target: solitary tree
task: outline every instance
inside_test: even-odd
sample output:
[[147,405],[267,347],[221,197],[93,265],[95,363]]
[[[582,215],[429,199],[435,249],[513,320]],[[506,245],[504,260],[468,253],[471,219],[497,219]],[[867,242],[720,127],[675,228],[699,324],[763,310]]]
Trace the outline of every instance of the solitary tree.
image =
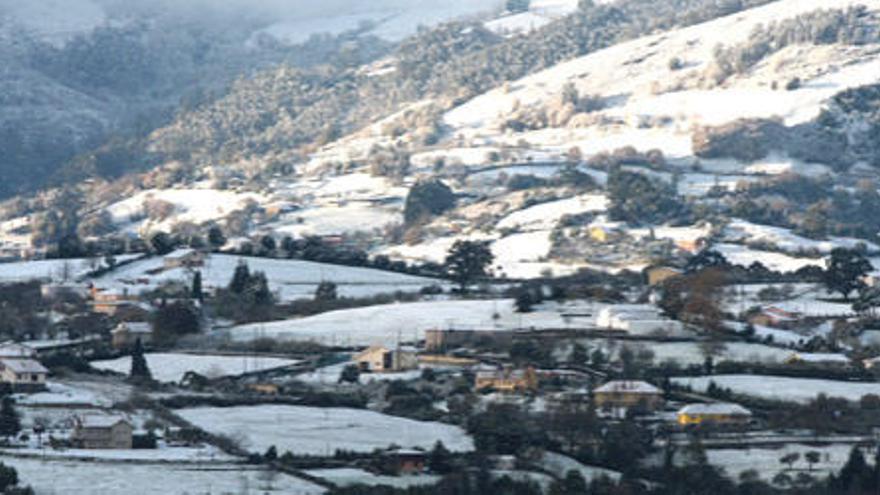
[[202,276],[201,271],[196,271],[193,277],[191,295],[192,298],[201,302],[203,299]]
[[314,299],[317,301],[332,301],[337,299],[337,286],[335,283],[327,281],[322,281],[318,286],[315,293]]
[[465,241],[459,240],[454,243],[445,260],[445,266],[447,274],[458,283],[462,292],[466,292],[469,285],[479,279],[488,275],[488,269],[494,258],[487,241]]
[[354,364],[350,364],[345,367],[340,375],[339,379],[339,383],[358,383],[360,375],[360,368]]
[[809,471],[812,471],[815,464],[819,463],[821,456],[820,452],[816,451],[809,451],[805,453],[804,457],[808,464]]
[[226,244],[226,238],[221,228],[217,226],[214,226],[209,229],[208,234],[208,242],[213,249],[216,250],[220,248]]
[[450,473],[452,470],[452,454],[439,439],[435,444],[429,455],[428,461],[428,465],[432,472],[442,475]]
[[800,459],[800,453],[794,452],[781,456],[780,463],[788,465],[789,469],[792,469],[793,465]]
[[143,346],[140,339],[137,339],[132,352],[131,361],[130,380],[137,383],[143,383],[152,381],[152,376],[145,357]]
[[841,248],[835,248],[826,262],[826,270],[824,274],[824,283],[829,292],[838,292],[848,301],[851,293],[864,287],[864,277],[873,270],[872,264],[860,250]]
[[234,293],[239,294],[243,293],[248,286],[251,277],[249,268],[247,264],[244,260],[240,260],[237,265],[234,271],[233,276],[229,285],[229,290]]

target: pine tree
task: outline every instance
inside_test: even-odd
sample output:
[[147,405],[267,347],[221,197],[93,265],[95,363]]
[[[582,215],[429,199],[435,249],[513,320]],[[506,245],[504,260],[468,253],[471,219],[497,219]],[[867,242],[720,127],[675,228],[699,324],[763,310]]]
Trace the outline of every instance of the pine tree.
[[18,434],[21,429],[21,424],[19,415],[14,406],[14,400],[10,397],[4,397],[0,409],[0,435],[4,436],[8,439]]
[[231,281],[229,287],[230,291],[237,294],[242,294],[248,287],[251,277],[249,268],[247,264],[244,260],[240,260],[236,267]]
[[192,286],[191,297],[196,300],[201,301],[203,300],[202,275],[200,271],[196,271],[193,277]]
[[132,351],[131,362],[130,380],[137,382],[147,382],[152,381],[152,376],[150,371],[144,354],[144,350],[140,339],[137,339]]

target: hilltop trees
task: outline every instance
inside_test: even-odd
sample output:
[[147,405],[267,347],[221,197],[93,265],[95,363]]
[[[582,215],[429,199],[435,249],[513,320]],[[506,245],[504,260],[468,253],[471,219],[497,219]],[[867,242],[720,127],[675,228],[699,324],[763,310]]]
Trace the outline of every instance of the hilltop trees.
[[466,292],[469,285],[481,278],[488,276],[488,269],[494,258],[488,242],[484,241],[465,241],[459,240],[454,243],[447,256],[444,265],[449,276],[459,284],[461,292]]

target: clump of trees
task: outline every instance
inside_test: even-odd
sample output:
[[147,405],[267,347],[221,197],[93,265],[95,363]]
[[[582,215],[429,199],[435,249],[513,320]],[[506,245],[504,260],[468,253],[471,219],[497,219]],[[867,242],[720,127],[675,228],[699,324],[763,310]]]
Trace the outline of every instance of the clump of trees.
[[747,42],[728,48],[722,46],[716,47],[714,54],[715,62],[713,73],[716,82],[720,83],[732,75],[744,73],[768,56],[788,46],[798,44],[845,44],[860,45],[875,42],[880,38],[880,34],[874,29],[866,29],[865,20],[870,14],[865,6],[857,6],[846,9],[822,9],[804,14],[788,20],[757,26],[751,34]]
[[608,194],[611,204],[609,211],[611,219],[617,221],[623,221],[634,225],[653,224],[661,224],[672,219],[680,220],[687,217],[687,209],[680,201],[674,186],[665,182],[651,179],[644,174],[626,171],[617,167],[609,176],[607,187]]
[[418,183],[412,187],[406,199],[404,211],[405,225],[413,225],[427,220],[434,216],[439,215],[453,208],[456,202],[456,197],[452,190],[440,180],[433,180]]
[[275,304],[275,298],[269,287],[268,280],[264,272],[251,272],[247,263],[242,259],[236,267],[228,287],[219,291],[214,302],[214,308],[218,316],[232,319],[237,322],[264,321],[271,315]]

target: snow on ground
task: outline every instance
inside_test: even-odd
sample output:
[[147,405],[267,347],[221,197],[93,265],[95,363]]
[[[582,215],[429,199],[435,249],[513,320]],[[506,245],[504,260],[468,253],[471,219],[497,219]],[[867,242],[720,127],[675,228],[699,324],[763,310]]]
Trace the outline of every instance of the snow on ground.
[[705,391],[713,380],[718,386],[731,389],[734,393],[753,396],[765,399],[791,401],[795,402],[806,403],[816,398],[820,394],[847,399],[853,401],[858,401],[865,395],[873,394],[880,395],[880,383],[868,383],[850,382],[816,379],[807,379],[772,376],[744,375],[716,375],[707,377],[685,378],[674,378],[673,382],[680,385],[688,385],[696,391]]
[[[820,453],[820,461],[812,467],[812,471],[807,473],[821,479],[834,472],[838,472],[848,460],[853,445],[844,444],[821,446],[794,444],[788,444],[778,448],[720,449],[706,449],[706,455],[710,464],[723,468],[728,476],[734,479],[738,479],[741,473],[752,470],[757,471],[761,478],[769,482],[776,474],[784,471],[795,477],[798,472],[807,472],[810,468],[804,457],[805,452],[816,451]],[[800,459],[792,467],[796,472],[788,471],[788,467],[780,462],[780,458],[791,453],[801,453]],[[865,457],[870,461],[874,456],[865,451]]]
[[[57,283],[72,282],[76,279],[84,276],[95,269],[106,266],[103,258],[90,259],[86,258],[77,258],[73,259],[57,259],[0,263],[0,282],[11,282],[38,279],[46,279]],[[130,260],[141,255],[126,255],[117,257],[117,263]]]
[[250,340],[262,337],[284,340],[314,341],[330,345],[365,346],[381,344],[394,345],[400,340],[405,342],[423,340],[425,330],[443,328],[466,329],[470,328],[514,330],[520,328],[553,329],[567,326],[560,313],[551,309],[544,309],[531,313],[515,313],[512,300],[493,300],[437,301],[382,305],[330,312],[310,317],[262,324],[245,325],[222,331],[235,340]]
[[485,23],[486,28],[498,34],[511,34],[526,33],[543,27],[555,20],[575,12],[578,8],[578,0],[535,0],[529,3],[529,8],[526,12],[512,13]]
[[25,406],[44,406],[48,407],[53,406],[91,405],[101,407],[107,407],[112,406],[113,401],[96,393],[87,389],[51,381],[46,384],[48,390],[41,392],[30,394],[22,394],[16,398],[16,403]]
[[[447,113],[444,120],[458,136],[516,141],[521,138],[538,145],[545,142],[535,133],[513,134],[503,137],[499,125],[518,108],[527,108],[543,104],[557,98],[565,84],[573,82],[581,93],[609,98],[610,106],[594,115],[593,136],[606,141],[598,151],[586,141],[585,155],[631,145],[643,150],[646,134],[653,136],[651,147],[661,149],[667,157],[680,158],[693,157],[689,134],[695,125],[718,125],[742,118],[781,118],[788,124],[801,123],[817,117],[825,101],[841,90],[875,82],[880,65],[880,58],[863,48],[800,46],[771,59],[779,64],[765,63],[756,68],[755,74],[732,78],[722,87],[708,87],[699,83],[713,60],[713,49],[719,45],[731,46],[746,40],[757,25],[791,18],[800,14],[828,7],[828,0],[783,0],[705,23],[669,32],[643,37],[560,64],[479,96]],[[798,74],[818,74],[795,91],[772,90],[771,81],[791,76],[784,71],[797,68]],[[877,1],[840,0],[833,5],[839,9],[860,3],[877,10]],[[673,73],[669,68],[671,53],[681,59],[686,67]],[[562,145],[571,146],[590,139],[564,139]],[[788,170],[799,165],[789,160],[781,160],[782,167]],[[551,129],[540,132],[569,134],[570,129]],[[786,58],[798,63],[785,64]]]
[[[345,362],[316,369],[315,371],[301,374],[296,376],[297,380],[305,383],[327,385],[334,385],[339,383],[339,379],[345,367],[352,364],[352,362]],[[420,369],[391,373],[361,373],[358,381],[362,384],[368,384],[373,382],[392,381],[400,380],[403,381],[415,380],[421,377],[422,373]]]
[[439,3],[426,0],[384,0],[377,2],[348,2],[332,1],[312,5],[302,13],[294,9],[292,14],[280,15],[277,23],[261,31],[287,43],[301,43],[313,35],[328,34],[338,34],[368,26],[372,26],[365,32],[390,41],[399,41],[415,33],[420,26],[430,26],[455,19],[498,11],[503,5],[503,0],[449,0]]
[[[155,189],[143,191],[106,208],[115,223],[128,226],[128,230],[133,232],[162,230],[167,231],[175,224],[182,222],[189,222],[200,224],[223,218],[232,212],[244,209],[249,202],[265,203],[268,199],[259,194],[210,189]],[[145,205],[152,201],[168,202],[174,206],[174,211],[169,217],[152,220],[145,217]]]
[[[291,366],[299,362],[295,360],[254,356],[221,356],[161,353],[147,353],[146,357],[149,368],[154,378],[163,382],[179,382],[187,372],[192,371],[210,378],[216,378],[228,376],[237,376],[242,374]],[[89,363],[95,368],[125,374],[129,373],[131,369],[131,356],[126,356],[114,360],[96,361]]]
[[[602,349],[615,355],[625,346],[636,352],[643,350],[652,352],[654,357],[654,363],[674,362],[682,366],[698,365],[704,363],[705,355],[698,342],[676,342],[672,343],[654,342],[649,344],[637,343],[620,344],[619,342],[602,341]],[[727,361],[747,363],[756,363],[779,364],[791,355],[791,351],[766,345],[736,342],[725,344],[724,348],[716,358],[716,362]],[[595,341],[587,341],[588,346]]]
[[55,450],[47,447],[43,448],[0,449],[0,457],[6,455],[11,456],[26,457],[30,456],[56,459],[79,460],[137,461],[146,463],[157,462],[196,463],[235,462],[235,458],[224,453],[214,446],[190,447],[168,447],[160,443],[159,449],[129,449],[123,450],[101,449],[67,449]]
[[732,264],[747,267],[751,266],[754,262],[759,262],[769,269],[782,272],[795,272],[802,268],[810,266],[816,266],[824,268],[826,262],[821,258],[815,258],[797,257],[775,252],[757,250],[735,244],[722,243],[713,246],[712,249],[723,255]]
[[[205,290],[227,287],[239,262],[245,261],[252,272],[259,271],[266,273],[270,287],[283,301],[313,297],[316,287],[323,281],[336,282],[338,294],[343,297],[363,297],[399,291],[416,292],[424,287],[442,283],[432,279],[366,268],[340,266],[304,261],[222,255],[215,254],[210,256],[201,269]],[[162,270],[163,258],[153,258],[122,267],[95,280],[96,285],[103,287],[129,288],[132,293],[147,290],[167,281],[183,281],[188,284],[193,275],[186,269]],[[156,270],[160,273],[150,274]],[[140,282],[148,280],[146,284]]]
[[407,488],[413,486],[433,485],[440,481],[441,477],[432,475],[406,476],[386,476],[378,475],[356,468],[332,468],[330,469],[317,469],[305,471],[308,474],[326,480],[339,486],[363,485],[374,486],[381,485],[390,486],[398,488]]
[[354,232],[369,232],[402,222],[403,217],[399,206],[380,206],[367,202],[352,202],[345,204],[330,204],[308,208],[289,215],[291,221],[281,221],[271,225],[278,235],[289,235],[300,237],[311,235],[331,235]]
[[609,204],[606,196],[597,194],[586,194],[580,196],[544,203],[517,211],[504,218],[495,225],[497,229],[517,229],[528,231],[553,229],[563,216],[592,212],[605,212]]
[[545,452],[541,461],[540,460],[541,467],[559,478],[563,478],[571,471],[576,471],[580,473],[588,483],[601,478],[606,477],[612,480],[619,480],[621,476],[619,472],[597,467],[585,465],[572,458],[552,452]]
[[337,408],[317,408],[294,406],[256,406],[252,407],[212,408],[192,408],[175,411],[184,419],[212,433],[243,437],[248,451],[263,452],[274,445],[280,453],[287,451],[300,455],[332,456],[338,450],[361,452],[371,452],[376,449],[386,448],[393,444],[403,448],[419,448],[430,450],[439,439],[451,451],[464,452],[473,450],[473,442],[460,427],[433,422],[423,422],[380,414],[372,411]]
[[825,241],[819,241],[802,237],[795,234],[789,229],[756,224],[739,219],[734,219],[725,229],[724,235],[725,241],[739,243],[765,243],[774,245],[779,249],[791,253],[797,253],[805,251],[816,251],[822,253],[829,253],[832,249],[840,247],[853,249],[862,243],[867,249],[875,252],[879,249],[877,245],[864,240],[848,238],[831,238]]
[[237,493],[253,495],[267,491],[271,487],[279,492],[294,495],[316,495],[326,492],[323,488],[303,480],[286,475],[268,476],[266,472],[253,467],[237,464],[206,464],[201,466],[165,464],[121,463],[98,463],[14,458],[0,454],[3,463],[16,469],[23,484],[32,486],[38,495],[47,495],[69,493],[87,493],[93,495],[115,495],[123,493],[136,493],[140,495],[182,495],[200,493]]

